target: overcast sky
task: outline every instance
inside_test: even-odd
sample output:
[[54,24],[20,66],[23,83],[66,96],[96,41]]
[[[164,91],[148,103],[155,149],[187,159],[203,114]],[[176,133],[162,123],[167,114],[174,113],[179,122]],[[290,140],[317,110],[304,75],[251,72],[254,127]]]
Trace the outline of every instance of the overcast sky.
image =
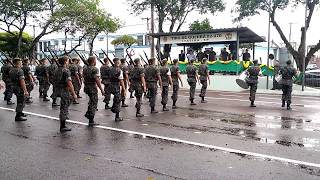
[[[139,33],[147,31],[147,27],[146,20],[141,19],[145,17],[150,17],[150,10],[149,10],[141,16],[135,16],[130,14],[130,7],[126,0],[101,0],[101,6],[114,16],[118,17],[125,23],[125,27],[118,31],[118,33]],[[214,28],[223,28],[234,27],[238,26],[231,21],[236,16],[230,12],[234,7],[236,0],[224,0],[227,6],[225,12],[218,13],[214,16],[210,14],[206,15],[200,15],[196,12],[190,14],[185,25],[184,25],[182,30],[188,30],[189,24],[196,20],[202,20],[208,18]],[[285,34],[289,37],[289,22],[294,23],[292,26],[292,40],[299,43],[301,34],[300,29],[304,24],[304,7],[300,7],[294,10],[288,9],[284,11],[277,11],[276,18],[282,27]],[[268,14],[263,12],[262,14],[250,18],[241,22],[242,26],[247,26],[259,35],[262,36],[267,36],[268,22]],[[320,39],[320,13],[319,8],[315,11],[308,34],[308,39],[307,37],[308,44],[313,44],[317,43]],[[271,39],[280,44],[282,41],[276,30],[272,26],[271,31],[272,34]]]

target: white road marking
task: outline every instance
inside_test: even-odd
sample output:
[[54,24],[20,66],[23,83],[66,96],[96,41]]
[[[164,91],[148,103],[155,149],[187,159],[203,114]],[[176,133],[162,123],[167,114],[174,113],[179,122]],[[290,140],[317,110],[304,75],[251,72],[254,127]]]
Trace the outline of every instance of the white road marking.
[[[205,144],[181,139],[162,136],[145,133],[138,132],[129,130],[115,128],[111,127],[103,126],[99,125],[101,126],[95,126],[95,128],[98,128],[113,131],[119,132],[126,133],[130,135],[134,134],[135,135],[139,135],[143,137],[144,138],[148,138],[146,137],[152,138],[170,141],[199,147],[211,149],[218,150],[228,153],[233,153],[247,155],[259,158],[262,158],[274,160],[287,163],[291,163],[297,165],[303,165],[313,167],[320,168],[320,164],[292,159],[285,158],[269,155],[251,152],[234,149],[216,146],[214,145]],[[24,113],[35,116],[49,119],[58,120],[59,120],[59,118],[30,112],[24,112]],[[85,126],[89,125],[87,123],[79,122],[80,121],[67,120],[67,122],[80,125],[85,125]],[[15,110],[10,108],[0,107],[0,109],[15,112]]]

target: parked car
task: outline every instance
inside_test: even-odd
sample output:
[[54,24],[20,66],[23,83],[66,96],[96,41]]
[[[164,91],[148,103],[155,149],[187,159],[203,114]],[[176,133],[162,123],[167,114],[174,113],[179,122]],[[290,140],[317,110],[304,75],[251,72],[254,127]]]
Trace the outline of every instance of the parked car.
[[313,70],[318,69],[317,64],[308,64],[306,70]]
[[320,69],[315,69],[317,70],[311,70],[304,72],[306,73],[305,76],[305,83],[307,86],[316,87],[320,87]]

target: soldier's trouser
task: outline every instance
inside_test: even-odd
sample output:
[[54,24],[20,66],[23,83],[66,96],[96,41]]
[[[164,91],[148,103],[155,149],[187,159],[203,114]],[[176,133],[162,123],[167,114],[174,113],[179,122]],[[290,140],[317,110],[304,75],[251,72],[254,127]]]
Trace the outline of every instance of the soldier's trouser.
[[141,107],[142,99],[143,91],[143,87],[141,85],[137,85],[137,86],[132,88],[133,91],[135,91],[136,103],[135,108],[136,106],[137,111],[140,111]]
[[152,88],[148,88],[150,96],[150,107],[153,108],[155,107],[157,92],[157,88],[155,87],[150,87]]
[[52,87],[52,93],[50,97],[54,100],[58,99],[57,98],[56,90],[56,86],[52,84],[53,89]]
[[17,97],[17,101],[16,112],[17,114],[21,114],[23,110],[23,109],[25,106],[25,100],[24,93],[22,92],[17,92],[19,93],[15,93],[16,97]]
[[10,101],[13,95],[12,85],[9,83],[5,83],[5,93],[4,91],[5,99],[8,101]]
[[30,94],[34,87],[33,83],[31,82],[26,82],[26,87],[29,94],[30,97],[31,95]]
[[47,93],[50,87],[50,84],[46,82],[46,83],[43,84],[43,96],[46,97],[48,96]]
[[196,82],[188,82],[189,86],[190,86],[189,99],[191,101],[193,101],[195,96]]
[[110,84],[104,84],[104,87],[105,97],[103,101],[104,102],[107,104],[109,104],[111,97],[110,88]]
[[97,111],[98,99],[98,93],[93,92],[91,93],[92,92],[87,92],[87,94],[89,97],[88,107],[87,112],[86,114],[91,117],[94,117],[95,115],[96,109]]
[[164,105],[166,105],[168,101],[168,95],[169,87],[167,86],[163,86],[162,89],[162,95],[161,93],[162,99],[161,104]]
[[291,96],[292,90],[292,86],[286,85],[282,85],[282,89],[283,93],[282,96],[282,100],[286,101],[288,104],[291,104],[291,100],[292,94]]
[[72,77],[72,83],[74,87],[75,92],[78,96],[81,88],[80,82],[74,77]]
[[208,84],[207,80],[202,80],[201,82],[202,86],[201,90],[200,97],[205,97]]
[[119,83],[115,83],[117,84],[111,84],[110,86],[111,94],[113,94],[114,95],[113,100],[113,104],[111,110],[114,113],[118,113],[120,112],[120,108],[121,96]]
[[173,92],[171,97],[174,103],[175,102],[176,102],[178,98],[179,85],[173,85]]
[[60,121],[64,121],[67,120],[69,113],[69,111],[68,111],[71,101],[69,92],[65,91],[67,92],[61,93],[60,98],[61,98],[60,105],[60,113],[59,115]]
[[249,83],[248,85],[250,86],[250,95],[249,100],[251,101],[255,101],[255,99],[257,88],[257,84],[253,83]]

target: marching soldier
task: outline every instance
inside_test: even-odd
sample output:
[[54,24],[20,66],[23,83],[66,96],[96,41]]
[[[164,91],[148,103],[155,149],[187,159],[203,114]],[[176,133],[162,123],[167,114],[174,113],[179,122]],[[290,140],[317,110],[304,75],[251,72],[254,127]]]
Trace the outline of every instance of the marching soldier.
[[256,107],[255,103],[254,105],[255,100],[256,92],[257,91],[258,77],[260,74],[260,68],[258,64],[258,60],[256,59],[254,60],[253,61],[254,65],[249,67],[247,71],[247,73],[248,77],[246,81],[247,83],[250,87],[250,95],[249,99],[251,102],[250,108],[251,107]]
[[293,81],[293,77],[297,75],[297,71],[292,65],[291,59],[286,62],[287,65],[285,67],[281,68],[280,73],[282,76],[282,80],[281,78],[280,83],[282,86],[283,95],[282,96],[282,107],[285,107],[285,103],[287,103],[287,110],[291,110],[291,102],[292,94],[291,96],[292,91]]
[[103,95],[104,95],[104,91],[102,88],[99,76],[99,72],[98,68],[94,67],[96,66],[96,58],[92,56],[88,58],[88,63],[89,65],[85,68],[83,73],[84,79],[84,92],[89,96],[89,100],[87,112],[86,111],[85,117],[89,119],[89,127],[92,127],[98,125],[98,124],[94,122],[94,119],[97,108],[98,102],[98,92],[97,85],[100,90]]
[[110,109],[109,104],[111,98],[110,89],[109,91],[110,81],[110,73],[111,67],[109,66],[109,62],[108,58],[105,58],[104,61],[104,65],[102,65],[100,69],[100,73],[102,81],[102,83],[104,86],[105,97],[103,101],[105,104],[105,109]]
[[6,59],[5,61],[6,63],[1,68],[2,78],[5,84],[4,100],[7,101],[7,105],[12,105],[14,104],[11,100],[13,94],[12,89],[12,85],[9,75],[10,70],[13,68],[11,64],[11,60],[10,59]]
[[124,59],[119,60],[121,61],[121,65],[120,67],[122,71],[124,80],[125,89],[121,89],[121,95],[122,107],[129,107],[127,106],[129,105],[125,104],[125,98],[126,100],[125,94],[127,93],[123,90],[127,90],[128,86],[130,86],[129,78],[128,76],[129,72],[129,68],[126,64],[126,59],[122,58]]
[[53,58],[51,61],[52,61],[51,65],[48,67],[49,81],[53,88],[52,89],[52,93],[50,97],[52,98],[52,107],[56,107],[59,106],[56,102],[57,98],[56,89],[56,74],[55,74],[58,68],[57,62],[56,62],[57,60]]
[[173,65],[170,70],[171,72],[172,81],[173,85],[173,93],[171,97],[173,102],[172,109],[176,109],[176,103],[178,98],[179,84],[179,80],[180,82],[182,87],[183,87],[182,78],[181,80],[180,72],[178,64],[178,60],[176,59],[173,60]]
[[71,76],[71,74],[68,68],[67,68],[69,61],[67,57],[62,57],[58,59],[59,66],[57,70],[55,71],[56,79],[56,94],[58,98],[59,96],[61,100],[60,103],[60,112],[59,116],[60,122],[60,132],[72,131],[71,130],[71,128],[66,127],[66,121],[68,117],[69,112],[68,111],[71,101],[70,92],[74,99],[77,97],[73,87]]
[[9,75],[10,79],[12,83],[12,89],[17,98],[17,102],[16,111],[15,121],[25,121],[28,119],[24,118],[27,116],[23,113],[23,109],[25,105],[25,97],[28,97],[29,95],[26,86],[24,74],[23,70],[21,69],[22,67],[22,60],[17,58],[13,60],[14,67],[10,70]]
[[163,59],[165,60],[162,60],[162,66],[160,70],[160,72],[162,83],[162,99],[161,103],[163,106],[163,111],[169,111],[169,110],[166,106],[168,101],[168,97],[169,85],[172,85],[171,71],[170,70],[167,63],[167,59]]
[[205,57],[203,60],[202,58],[201,65],[199,67],[200,83],[202,84],[200,96],[201,98],[201,103],[206,103],[205,99],[207,87],[208,85],[208,81],[210,86],[210,78],[209,74],[208,65],[205,63],[207,63],[207,59]]
[[[120,89],[121,87],[124,91],[124,93],[126,93],[126,88],[124,84],[124,80],[123,73],[121,70],[120,65],[120,61],[118,58],[114,58],[113,63],[114,61],[114,66],[111,68],[110,73],[110,93],[113,94],[114,98],[113,99],[113,104],[111,110],[114,114],[115,112],[115,120],[116,122],[121,121],[124,119],[120,118],[120,112],[121,94]],[[125,94],[123,95],[125,96]]]
[[129,70],[129,79],[130,85],[128,90],[130,93],[130,98],[134,98],[133,93],[134,92],[131,85],[132,81],[131,76],[131,71],[134,67],[134,65],[133,61],[130,61],[129,64],[128,68]]
[[34,81],[35,79],[32,74],[31,70],[29,66],[29,61],[28,59],[24,59],[23,62],[22,71],[23,69],[24,74],[26,87],[29,95],[28,98],[27,96],[25,102],[28,104],[32,103],[31,98],[31,91],[33,90],[34,86]]
[[[80,80],[79,76],[78,72],[79,74],[78,65],[76,63],[77,59],[73,59],[72,58],[71,63],[69,66],[70,74],[71,72],[71,77],[74,89],[77,95],[78,95],[77,92],[78,94],[77,90],[79,90],[79,87],[81,83]],[[73,101],[73,104],[79,104],[79,103],[75,98]]]
[[144,115],[140,113],[141,108],[141,104],[142,98],[143,93],[146,92],[146,86],[144,70],[141,66],[141,62],[138,58],[134,60],[134,62],[135,64],[133,69],[130,71],[131,81],[132,81],[131,85],[132,91],[136,92],[135,93],[136,101],[136,106],[135,104],[136,110],[136,117],[143,117]]
[[50,84],[49,83],[49,79],[48,68],[46,66],[47,61],[46,59],[42,59],[40,62],[40,65],[36,67],[35,75],[36,75],[39,82],[39,90],[40,98],[43,98],[43,101],[50,101],[47,97],[47,93],[49,89]]
[[150,105],[151,109],[151,113],[157,113],[159,112],[155,110],[155,106],[157,93],[158,86],[157,84],[158,80],[161,88],[162,90],[162,83],[159,70],[155,65],[155,59],[153,58],[152,57],[149,61],[149,66],[145,68],[145,76],[148,90],[149,96]]
[[190,105],[196,105],[196,103],[194,103],[195,91],[197,83],[199,80],[199,79],[196,67],[193,65],[194,61],[195,60],[190,60],[188,65],[186,69],[187,75],[187,80],[190,87],[190,94],[189,99],[191,103]]

